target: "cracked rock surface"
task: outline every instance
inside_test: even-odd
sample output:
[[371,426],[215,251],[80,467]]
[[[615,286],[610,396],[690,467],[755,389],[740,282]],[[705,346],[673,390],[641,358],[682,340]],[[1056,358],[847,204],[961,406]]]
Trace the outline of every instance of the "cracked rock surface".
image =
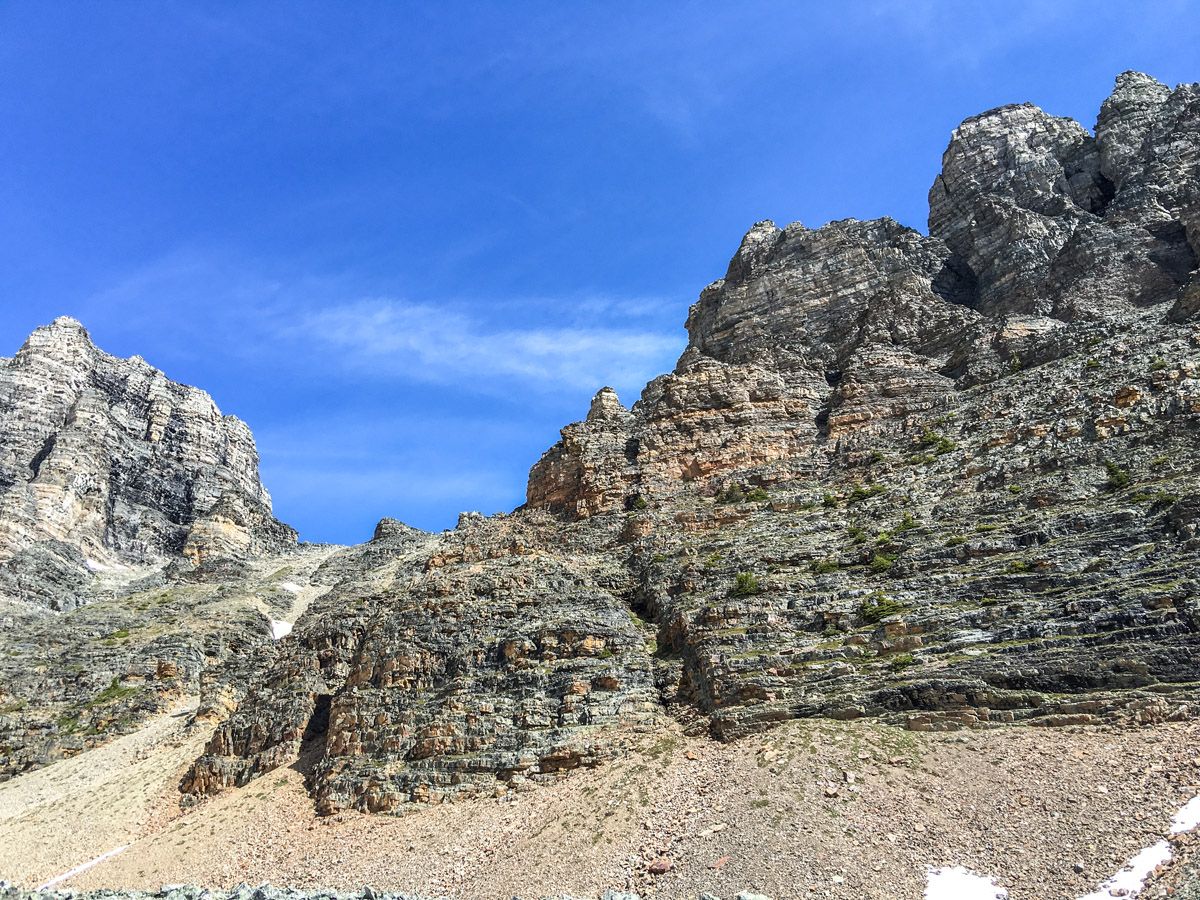
[[[430,535],[384,519],[371,542],[355,548],[292,546],[290,531],[272,520],[245,428],[140,364],[103,357],[71,322],[40,332],[2,371],[25,431],[7,455],[6,573],[28,585],[11,616],[0,731],[25,769],[81,748],[79,734],[101,740],[130,699],[170,694],[145,685],[152,669],[202,697],[197,722],[217,729],[182,781],[187,805],[289,764],[301,766],[318,813],[402,811],[410,803],[507,796],[602,763],[671,716],[690,734],[732,740],[795,718],[870,719],[918,732],[1029,723],[1037,726],[1148,725],[1195,715],[1200,681],[1200,278],[1200,86],[1168,88],[1141,74],[1122,74],[1093,132],[1027,104],[985,112],[956,129],[930,194],[929,236],[888,219],[750,228],[721,279],[705,288],[687,316],[689,343],[673,371],[652,381],[629,409],[608,387],[531,469],[525,507],[504,516],[463,515],[454,530]],[[141,568],[139,579],[89,571],[82,559]],[[272,643],[267,623],[289,614],[296,628]]]

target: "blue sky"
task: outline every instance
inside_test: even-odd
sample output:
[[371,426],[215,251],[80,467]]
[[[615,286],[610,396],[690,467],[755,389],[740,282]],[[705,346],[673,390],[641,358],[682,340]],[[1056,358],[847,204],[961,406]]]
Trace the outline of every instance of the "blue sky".
[[818,225],[830,219],[889,215],[923,230],[928,190],[951,130],[963,118],[1002,103],[1028,100],[1090,126],[1118,71],[1139,68],[1169,83],[1200,79],[1200,7],[1197,3],[1017,2],[468,3],[3,3],[0,17],[0,355],[12,353],[31,329],[63,313],[80,317],[103,348],[120,355],[140,354],[176,379],[201,386],[254,428],[277,514],[310,540],[359,541],[387,514],[428,529],[450,527],[459,510],[506,511],[522,502],[527,469],[603,383],[614,385],[629,404],[651,376],[670,369],[683,346],[686,309],[704,285],[720,276],[746,228],[761,218]]

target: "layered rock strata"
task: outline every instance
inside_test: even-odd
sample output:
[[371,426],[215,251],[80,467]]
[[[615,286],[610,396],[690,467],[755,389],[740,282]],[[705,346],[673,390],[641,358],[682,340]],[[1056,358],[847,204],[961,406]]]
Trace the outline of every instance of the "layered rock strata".
[[235,417],[222,415],[207,393],[176,383],[138,357],[123,361],[97,349],[80,323],[63,317],[34,333],[13,358],[0,361],[0,597],[34,603],[56,610],[72,609],[91,598],[98,573],[183,558],[197,566],[223,559],[261,555],[295,543],[295,533],[272,517],[270,499],[259,479],[257,450],[248,427]]

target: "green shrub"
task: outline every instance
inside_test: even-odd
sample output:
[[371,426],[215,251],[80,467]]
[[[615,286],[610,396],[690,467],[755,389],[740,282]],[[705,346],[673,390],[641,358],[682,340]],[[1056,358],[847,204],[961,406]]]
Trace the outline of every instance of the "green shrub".
[[859,502],[886,492],[888,488],[884,485],[874,484],[864,485],[860,483],[855,483],[848,498],[848,502]]
[[1089,358],[1084,365],[1088,369],[1093,369],[1097,368],[1101,365],[1098,360],[1094,358]]
[[1016,495],[1024,492],[1024,487],[1018,484],[1011,484],[1007,486],[1008,493]]
[[955,535],[947,539],[945,546],[950,547],[960,546],[967,543],[969,539],[965,536],[959,535]]
[[1118,490],[1126,487],[1130,484],[1131,478],[1130,474],[1115,463],[1111,461],[1105,461],[1104,463],[1107,473],[1106,486],[1112,490]]
[[837,506],[839,501],[837,497],[830,493],[825,493],[822,498],[822,505],[827,508],[832,508]]
[[1152,361],[1150,365],[1150,371],[1155,372],[1164,370],[1169,367],[1166,359],[1160,356],[1156,356]]
[[629,500],[627,504],[627,509],[635,511],[647,510],[648,504],[644,497],[640,494],[634,494]]
[[891,569],[897,559],[897,555],[884,553],[876,553],[868,565],[872,572],[879,573],[884,573]]
[[917,661],[911,653],[900,653],[890,659],[889,666],[893,671],[899,671],[917,664]]
[[906,607],[894,599],[881,592],[877,592],[861,602],[857,610],[859,618],[868,623],[875,624],[891,616],[900,614],[906,611]]
[[931,449],[936,456],[940,456],[957,450],[957,444],[951,439],[932,430],[927,428],[923,433],[920,442],[920,447]]
[[910,512],[905,512],[900,523],[895,530],[898,532],[905,532],[917,528],[918,524]]
[[762,588],[756,575],[750,572],[743,571],[736,574],[733,586],[730,591],[730,595],[736,597],[746,597],[755,595],[762,592]]
[[1030,572],[1031,566],[1029,562],[1021,560],[1014,560],[1009,563],[1007,568],[1009,572],[1015,574]]
[[812,573],[819,575],[838,571],[839,565],[836,560],[825,558],[827,559],[818,560],[812,563],[811,568]]
[[133,687],[125,687],[121,686],[119,677],[114,677],[108,686],[87,704],[86,708],[90,708],[111,703],[124,698],[136,692],[137,689]]

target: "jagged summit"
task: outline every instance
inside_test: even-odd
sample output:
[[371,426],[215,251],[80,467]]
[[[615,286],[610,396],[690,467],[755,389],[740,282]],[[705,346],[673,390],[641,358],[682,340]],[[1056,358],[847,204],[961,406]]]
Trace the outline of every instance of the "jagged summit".
[[606,387],[531,469],[525,507],[505,517],[462,516],[456,529],[436,536],[384,528],[377,540],[329,562],[338,579],[194,763],[183,787],[192,796],[243,784],[303,753],[315,761],[310,785],[318,810],[392,811],[409,802],[501,795],[598,763],[619,750],[619,734],[674,714],[694,732],[729,740],[798,716],[876,717],[917,731],[1027,721],[1050,725],[1161,721],[1200,710],[1194,686],[1200,655],[1199,357],[1196,324],[1200,118],[1196,85],[1165,92],[1127,75],[1103,109],[1097,134],[1024,104],[970,119],[955,131],[932,191],[929,237],[889,219],[836,221],[817,229],[759,221],[743,238],[724,277],[705,288],[687,316],[689,341],[674,370],[653,380],[630,410]]
[[96,349],[85,327],[74,318],[60,317],[33,332],[15,356],[0,364],[0,595],[63,610],[87,601],[94,573],[115,566],[159,564],[183,557],[198,565],[217,558],[243,555],[294,541],[294,532],[272,519],[270,497],[258,478],[258,456],[249,429],[235,417],[223,416],[206,392],[174,382],[139,358],[124,361]]

